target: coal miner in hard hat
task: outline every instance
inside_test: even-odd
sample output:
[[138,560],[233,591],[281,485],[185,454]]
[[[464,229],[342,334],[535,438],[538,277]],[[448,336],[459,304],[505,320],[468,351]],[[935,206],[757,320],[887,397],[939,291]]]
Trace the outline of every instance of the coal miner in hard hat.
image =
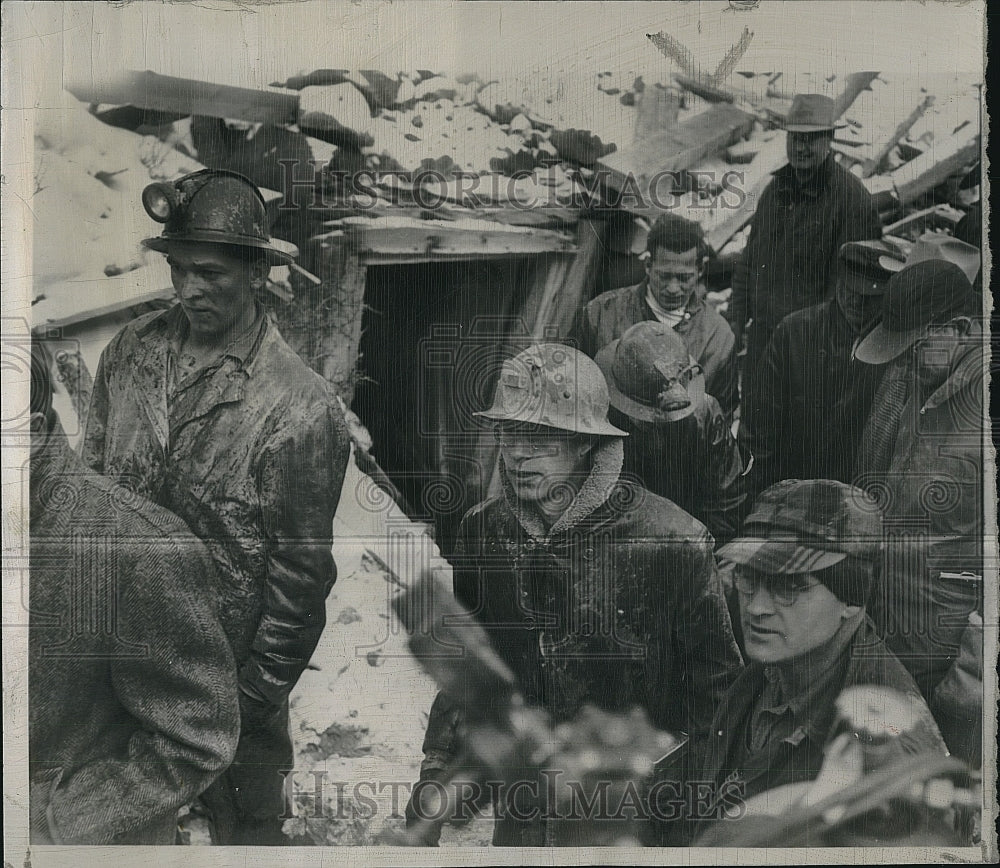
[[[895,735],[886,749],[888,754],[946,753],[943,740],[912,677],[880,638],[865,612],[872,586],[877,582],[884,532],[878,504],[862,490],[834,480],[783,480],[761,494],[743,526],[741,536],[718,551],[722,562],[731,566],[738,593],[748,666],[727,692],[712,723],[702,778],[718,787],[729,781],[747,799],[782,786],[814,780],[823,764],[824,750],[837,720],[836,700],[847,687],[872,684],[888,695],[894,690],[907,698],[904,719],[887,718]],[[887,698],[881,717],[892,714],[893,704]]]
[[212,816],[214,841],[223,844],[282,844],[281,824],[286,808],[281,772],[293,766],[293,750],[288,728],[288,696],[308,662],[325,624],[325,600],[337,576],[332,554],[332,525],[349,453],[347,429],[333,390],[290,349],[255,299],[272,265],[290,262],[295,248],[269,238],[263,198],[253,183],[236,173],[204,170],[169,183],[147,186],[142,199],[149,216],[163,225],[163,234],[146,240],[145,246],[166,255],[177,300],[169,310],[142,316],[117,333],[101,356],[82,453],[88,465],[179,515],[210,550],[221,579],[203,591],[215,599],[238,665],[242,732],[234,764],[202,797]]
[[703,370],[707,389],[730,418],[739,401],[736,342],[729,324],[707,301],[703,278],[710,251],[700,225],[676,214],[660,215],[648,233],[645,256],[646,278],[638,284],[605,292],[589,302],[579,312],[570,331],[571,342],[592,358],[611,341],[622,337],[629,328],[640,322],[658,322],[672,329],[682,338],[690,353]]
[[[609,392],[600,368],[588,356],[564,344],[546,343],[533,345],[503,364],[493,406],[477,414],[493,426],[500,450],[501,493],[473,508],[462,521],[453,567],[456,596],[481,622],[499,654],[516,675],[526,700],[547,710],[556,721],[570,720],[588,703],[613,712],[642,708],[658,729],[691,735],[690,757],[699,753],[716,705],[741,665],[712,552],[712,540],[705,527],[675,505],[622,475],[624,431],[608,421]],[[461,749],[460,714],[441,693],[433,708],[424,745],[423,780],[445,773]],[[493,840],[496,845],[524,846],[563,843],[547,823],[544,805],[529,821],[512,814],[501,801]],[[521,771],[510,768],[509,776],[516,781]],[[412,802],[408,811],[411,820],[417,808]]]
[[607,378],[612,422],[631,434],[624,442],[624,471],[635,475],[644,487],[676,504],[707,526],[718,545],[735,535],[744,498],[744,462],[726,417],[716,399],[705,392],[704,374],[677,332],[658,321],[638,323],[598,353],[596,360]]

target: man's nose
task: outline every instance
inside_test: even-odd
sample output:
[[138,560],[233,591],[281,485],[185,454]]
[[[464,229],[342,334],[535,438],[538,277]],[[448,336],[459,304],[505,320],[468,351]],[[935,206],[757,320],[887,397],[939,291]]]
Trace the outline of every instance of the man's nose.
[[183,299],[191,299],[203,296],[203,284],[200,278],[196,275],[187,273],[174,278],[174,286],[176,294]]
[[761,616],[775,613],[775,604],[772,596],[766,587],[760,586],[749,599],[744,597],[742,601],[743,607],[748,615],[755,616]]

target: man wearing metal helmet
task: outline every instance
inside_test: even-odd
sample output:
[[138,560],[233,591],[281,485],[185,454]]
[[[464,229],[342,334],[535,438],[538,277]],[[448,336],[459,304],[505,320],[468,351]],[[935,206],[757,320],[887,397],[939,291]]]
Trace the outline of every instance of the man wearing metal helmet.
[[212,815],[214,841],[223,844],[278,844],[286,808],[281,773],[294,765],[288,727],[288,696],[308,662],[325,625],[325,601],[337,575],[331,552],[332,526],[350,448],[342,412],[330,387],[290,349],[255,300],[271,265],[290,262],[295,248],[269,239],[263,199],[253,183],[234,173],[207,170],[146,189],[143,199],[149,215],[164,225],[164,233],[143,243],[167,256],[178,303],[165,312],[151,313],[127,325],[104,350],[98,370],[83,449],[87,464],[179,515],[208,547],[220,573],[221,583],[204,591],[215,596],[237,662],[242,730],[235,762],[202,797]]
[[596,360],[607,378],[611,407],[611,421],[631,435],[624,441],[624,470],[636,476],[645,488],[673,502],[707,526],[718,545],[728,541],[735,533],[743,500],[743,460],[724,414],[716,399],[705,392],[704,375],[678,334],[659,322],[638,323],[598,353]]
[[[743,535],[718,551],[721,559],[733,565],[749,664],[726,694],[712,724],[702,779],[722,792],[728,784],[747,800],[766,791],[775,791],[773,800],[757,800],[770,811],[779,812],[788,805],[779,801],[780,787],[814,780],[823,764],[824,748],[835,731],[838,716],[836,701],[847,687],[871,684],[883,689],[873,695],[884,700],[873,716],[885,721],[889,736],[881,761],[919,752],[946,753],[943,740],[911,676],[881,640],[866,615],[866,603],[877,576],[883,531],[878,505],[860,489],[832,480],[783,480],[761,494],[743,527]],[[906,698],[901,717],[893,697],[897,692]],[[718,819],[707,810],[703,819]]]
[[[706,528],[671,503],[622,476],[624,432],[608,422],[609,393],[599,367],[584,354],[559,343],[536,344],[503,364],[493,407],[476,415],[493,422],[500,449],[502,492],[472,509],[461,522],[454,565],[455,595],[480,620],[500,655],[518,677],[525,699],[546,709],[556,721],[573,718],[587,702],[612,712],[644,708],[655,727],[690,734],[692,755],[698,755],[718,699],[741,665]],[[421,780],[434,776],[456,760],[458,716],[442,693],[435,702],[425,741]],[[551,842],[544,810],[532,820],[519,820],[498,806],[495,845],[530,846]]]
[[605,292],[585,305],[578,314],[569,335],[582,351],[593,358],[602,348],[639,322],[659,322],[673,329],[683,340],[692,356],[704,371],[707,392],[717,400],[725,413],[731,417],[739,400],[736,359],[736,342],[729,324],[705,299],[704,274],[709,249],[700,225],[675,214],[664,214],[656,220],[647,237],[646,278],[639,284]]

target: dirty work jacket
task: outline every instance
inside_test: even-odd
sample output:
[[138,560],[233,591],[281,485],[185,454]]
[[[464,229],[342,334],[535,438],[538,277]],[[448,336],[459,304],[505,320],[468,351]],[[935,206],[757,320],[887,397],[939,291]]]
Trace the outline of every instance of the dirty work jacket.
[[[673,329],[683,338],[690,354],[703,368],[706,382],[706,391],[716,399],[727,416],[731,416],[738,402],[738,391],[735,338],[728,323],[704,298],[704,290],[699,288],[693,295],[682,320]],[[646,300],[647,284],[645,280],[639,284],[606,292],[591,300],[577,315],[569,337],[581,351],[592,357],[611,341],[621,338],[628,329],[637,323],[656,319]]]
[[788,315],[775,331],[759,368],[754,394],[745,393],[738,435],[744,454],[753,455],[753,464],[747,476],[750,502],[773,483],[785,479],[832,479],[847,483],[852,482],[856,453],[885,366],[866,365],[851,358],[856,334],[846,320],[836,298]]
[[328,384],[303,364],[268,319],[244,360],[226,355],[220,365],[202,372],[200,381],[187,388],[201,391],[180,418],[168,411],[166,374],[169,339],[183,324],[184,313],[177,305],[166,312],[149,314],[127,325],[104,350],[97,373],[83,451],[87,464],[177,514],[209,548],[221,578],[216,588],[224,624],[238,663],[241,690],[276,707],[283,702],[306,666],[325,625],[325,600],[337,576],[332,554],[332,524],[350,451],[344,417]]
[[[459,531],[459,552],[453,560],[456,596],[483,625],[500,657],[511,667],[527,702],[544,707],[556,721],[573,718],[587,702],[611,712],[626,712],[637,706],[645,710],[654,726],[667,731],[690,733],[692,754],[698,754],[719,699],[742,667],[712,552],[711,539],[704,527],[676,506],[628,481],[621,481],[622,443],[616,439],[598,448],[593,470],[567,511],[546,534],[539,520],[520,507],[506,481],[503,494],[478,505],[464,518]],[[424,748],[443,758],[458,752],[455,718],[446,721],[446,703],[435,702]],[[539,845],[540,825],[518,823],[508,816],[498,823],[494,844]]]
[[697,401],[693,414],[681,420],[661,425],[635,420],[613,409],[610,414],[612,424],[629,432],[630,436],[624,440],[624,473],[635,477],[644,488],[672,502],[705,525],[714,538],[716,546],[726,543],[735,535],[746,495],[744,488],[744,463],[727,419],[715,399],[707,394],[703,401]]
[[[881,579],[873,591],[868,610],[889,646],[909,670],[929,702],[936,687],[958,656],[970,613],[981,609],[984,577],[983,460],[984,439],[983,406],[985,351],[982,327],[973,321],[968,334],[955,340],[951,366],[941,384],[928,388],[920,383],[916,367],[922,348],[920,342],[888,365],[883,384],[888,389],[894,376],[908,377],[911,385],[901,413],[889,468],[862,473],[854,483],[871,491],[881,503],[888,529]],[[873,419],[883,402],[877,395],[872,408]],[[866,456],[859,453],[859,472],[867,467]],[[940,359],[939,349],[929,351]],[[970,578],[956,578],[966,572]]]
[[46,446],[30,463],[29,757],[31,838],[34,843],[77,844],[174,844],[177,809],[203,791],[233,759],[239,730],[235,664],[212,597],[204,591],[218,580],[208,551],[175,516],[88,470],[70,449],[58,423]]
[[760,196],[745,249],[737,262],[727,319],[740,334],[750,318],[753,322],[743,369],[745,374],[753,369],[766,347],[772,332],[785,316],[799,309],[821,302],[833,294],[838,274],[839,249],[845,242],[880,238],[881,226],[875,202],[860,180],[838,165],[831,154],[806,185],[800,187],[789,164],[773,173],[773,178]]
[[[797,724],[790,736],[766,743],[759,751],[750,751],[746,746],[752,714],[765,686],[765,665],[752,661],[743,671],[724,697],[712,724],[701,780],[712,785],[713,793],[725,795],[726,785],[738,789],[744,800],[783,785],[815,780],[822,766],[824,748],[833,735],[837,719],[835,701],[844,690],[852,686],[875,685],[895,690],[909,697],[917,710],[916,722],[912,729],[893,741],[896,758],[925,751],[943,755],[947,749],[926,705],[906,670],[879,638],[871,622],[865,619],[836,661],[810,690],[810,697],[793,723]],[[711,810],[704,810],[706,820],[714,814]],[[696,821],[694,826],[708,826]]]

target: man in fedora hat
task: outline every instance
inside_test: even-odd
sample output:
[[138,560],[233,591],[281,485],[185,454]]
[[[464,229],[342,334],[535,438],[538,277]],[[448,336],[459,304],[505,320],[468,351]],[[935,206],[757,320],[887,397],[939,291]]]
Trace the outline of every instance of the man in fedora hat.
[[886,268],[896,251],[880,240],[844,243],[840,251],[841,266],[834,297],[786,316],[775,330],[758,368],[757,387],[743,402],[738,439],[745,454],[753,455],[753,464],[746,478],[751,500],[767,487],[784,478],[823,478],[849,482],[853,475],[857,447],[884,368],[865,365],[851,358],[855,342],[874,327],[881,316],[883,291],[893,272]]
[[846,242],[879,238],[881,229],[877,208],[861,181],[836,163],[830,148],[835,130],[845,125],[836,124],[833,99],[817,94],[796,94],[785,121],[788,164],[778,170],[760,197],[745,249],[737,263],[728,315],[739,344],[748,321],[752,320],[743,367],[743,397],[753,395],[757,366],[775,328],[787,314],[829,298],[835,289],[839,268],[838,253]]
[[744,463],[728,422],[717,401],[705,391],[704,375],[677,332],[658,322],[637,323],[599,352],[596,360],[607,380],[611,406],[610,419],[630,435],[624,442],[624,471],[637,477],[645,488],[671,501],[707,526],[718,545],[726,542],[735,534],[745,494],[743,484]]
[[[500,450],[502,492],[473,508],[460,523],[458,552],[453,559],[455,594],[484,626],[498,653],[517,676],[526,701],[545,708],[556,722],[572,719],[588,702],[612,713],[642,707],[655,727],[691,736],[691,756],[699,755],[718,698],[736,675],[740,661],[706,529],[674,504],[653,494],[622,474],[624,431],[608,422],[609,395],[605,380],[594,360],[565,344],[545,343],[530,347],[503,364],[493,406],[476,415],[492,422]],[[431,708],[420,781],[440,776],[460,755],[460,721],[456,710],[441,693]],[[519,815],[497,804],[494,845],[537,847],[553,840],[545,803]],[[406,813],[412,825],[422,816],[418,787]],[[435,844],[439,826],[424,838]]]
[[838,731],[838,697],[853,686],[873,686],[871,713],[859,717],[876,718],[891,734],[880,748],[885,765],[904,755],[927,752],[941,756],[946,749],[928,709],[910,675],[880,639],[865,613],[871,587],[877,582],[884,528],[877,504],[864,491],[838,481],[788,479],[763,491],[743,527],[742,536],[720,549],[719,559],[732,566],[749,664],[728,691],[712,723],[702,780],[714,792],[723,791],[727,783],[748,800],[779,787],[813,781],[823,765],[825,746]]
[[967,315],[975,295],[963,269],[951,262],[930,259],[897,271],[886,288],[881,324],[856,346],[856,358],[863,363],[887,365],[858,453],[855,482],[884,500],[884,514],[895,527],[884,554],[883,579],[871,603],[873,620],[929,700],[960,653],[962,636],[971,614],[982,611],[984,517],[983,513],[984,339],[979,319]]
[[585,305],[578,314],[570,333],[578,348],[593,358],[602,347],[619,338],[632,326],[640,322],[659,322],[673,329],[682,339],[704,372],[707,390],[719,403],[725,413],[731,417],[738,403],[738,378],[736,362],[736,341],[726,320],[705,300],[704,275],[709,249],[700,225],[675,214],[665,214],[658,217],[647,237],[646,278],[639,284],[605,292]]
[[281,773],[294,765],[288,726],[288,696],[307,664],[325,624],[325,600],[337,576],[332,554],[332,524],[350,451],[345,423],[333,390],[290,349],[255,300],[273,264],[292,262],[294,247],[269,238],[263,199],[250,180],[231,172],[203,170],[168,184],[149,185],[142,196],[148,215],[165,226],[162,234],[143,243],[167,256],[177,303],[167,311],[143,315],[120,331],[101,354],[82,453],[88,465],[179,515],[210,550],[222,580],[204,593],[214,595],[238,666],[241,736],[234,763],[202,797],[212,815],[214,841],[221,844],[282,844],[281,824],[286,808]]

